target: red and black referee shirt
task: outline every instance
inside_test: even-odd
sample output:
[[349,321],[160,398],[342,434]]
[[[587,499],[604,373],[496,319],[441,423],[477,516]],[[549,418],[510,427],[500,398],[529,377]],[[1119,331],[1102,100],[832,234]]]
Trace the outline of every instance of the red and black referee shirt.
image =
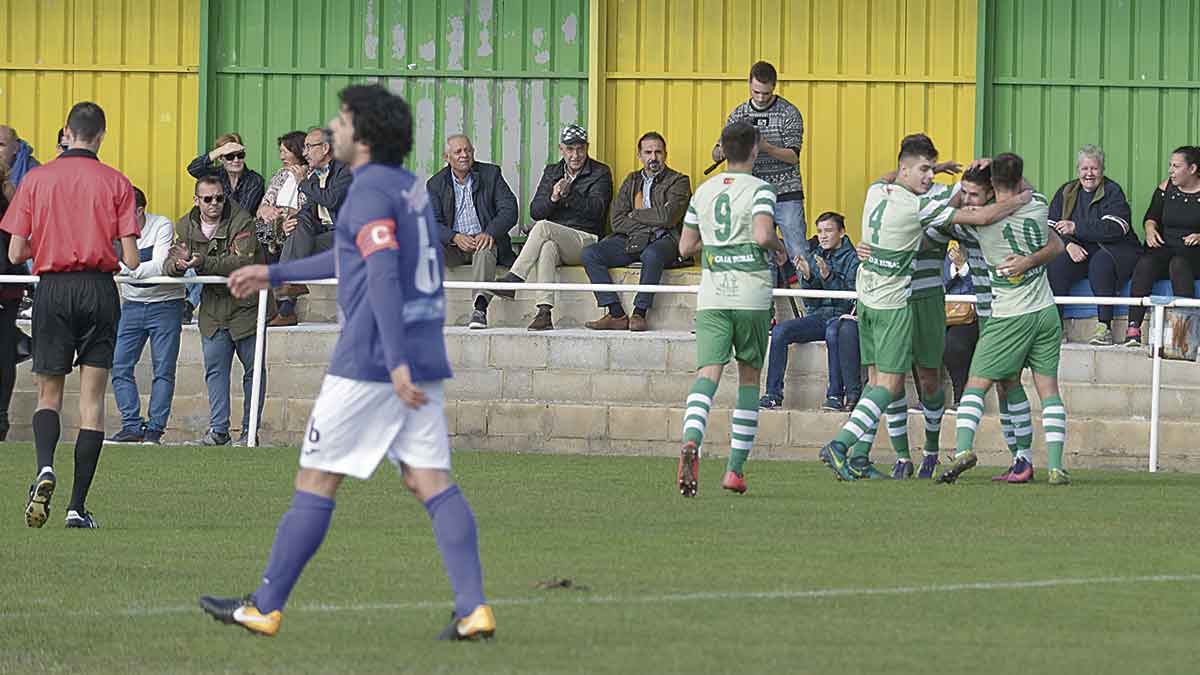
[[0,229],[30,240],[33,259],[33,273],[85,271],[117,272],[120,263],[112,242],[126,236],[139,236],[134,193],[130,181],[118,171],[98,161],[96,153],[81,149],[69,149],[51,162],[30,171],[22,181],[0,225]]

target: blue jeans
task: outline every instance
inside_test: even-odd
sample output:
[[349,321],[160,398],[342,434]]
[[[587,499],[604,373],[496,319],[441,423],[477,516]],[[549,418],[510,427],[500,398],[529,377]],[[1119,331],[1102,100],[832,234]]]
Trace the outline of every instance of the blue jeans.
[[829,378],[829,386],[827,390],[827,397],[849,400],[858,400],[862,395],[862,382],[860,358],[859,328],[856,320],[839,318],[829,321],[825,336],[827,347]]
[[[180,342],[183,299],[157,302],[126,301],[122,305],[116,340],[111,377],[114,396],[122,417],[122,430],[140,432],[143,426],[148,430],[162,432],[166,427],[170,413],[175,386],[176,368]],[[148,339],[150,343],[152,364],[154,372],[146,421],[140,415],[140,399],[133,371]]]
[[[235,352],[243,368],[243,391],[244,395],[242,433],[247,433],[250,425],[250,406],[252,387],[255,336],[251,335],[235,342],[227,329],[220,329],[210,338],[201,335],[205,370],[205,378],[210,406],[211,431],[228,434],[230,423],[230,391],[232,363]],[[261,381],[263,393],[266,388],[265,366]],[[264,397],[259,402],[258,410],[260,422]],[[264,345],[264,367],[266,362]]]
[[[593,284],[612,284],[609,268],[626,266],[639,259],[642,264],[639,283],[643,285],[656,285],[660,282],[664,268],[678,257],[678,246],[674,237],[663,237],[649,244],[636,259],[625,251],[627,237],[615,235],[583,248],[581,259],[589,279]],[[609,291],[595,292],[598,306],[607,307],[620,302],[619,294]],[[634,308],[646,311],[652,306],[655,293],[638,293],[634,300]]]
[[829,312],[816,312],[806,316],[778,323],[772,330],[768,358],[768,368],[765,395],[783,399],[784,380],[788,359],[788,352],[790,344],[816,342],[825,338],[827,325],[837,315]]
[[[187,301],[191,304],[193,308],[198,308],[200,304],[201,293],[204,285],[200,283],[186,284]],[[196,269],[188,269],[183,276],[188,277],[197,277]]]
[[807,230],[803,200],[782,201],[775,204],[775,220],[781,234],[790,260],[794,258],[807,248],[806,237]]

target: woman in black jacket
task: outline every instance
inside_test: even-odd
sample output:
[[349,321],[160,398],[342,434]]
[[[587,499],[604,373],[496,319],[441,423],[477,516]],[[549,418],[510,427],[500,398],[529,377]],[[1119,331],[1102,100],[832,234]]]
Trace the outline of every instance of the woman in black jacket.
[[[1145,216],[1146,250],[1134,269],[1131,285],[1131,296],[1141,298],[1149,295],[1155,282],[1165,277],[1170,277],[1174,297],[1195,297],[1195,281],[1200,269],[1200,147],[1184,146],[1175,150],[1171,157],[1168,179],[1157,188]],[[1141,345],[1141,324],[1147,310],[1142,306],[1131,306],[1125,342],[1129,347]]]
[[[1080,280],[1087,279],[1095,296],[1117,296],[1130,277],[1141,250],[1141,244],[1131,226],[1131,209],[1120,185],[1104,175],[1104,153],[1095,145],[1084,145],[1077,155],[1077,178],[1063,185],[1055,194],[1049,208],[1049,221],[1066,243],[1066,250],[1048,266],[1049,280],[1056,296],[1069,296],[1071,287]],[[1089,344],[1103,346],[1114,344],[1112,332],[1113,305],[1099,305],[1098,322]],[[1059,305],[1060,318],[1065,306]]]

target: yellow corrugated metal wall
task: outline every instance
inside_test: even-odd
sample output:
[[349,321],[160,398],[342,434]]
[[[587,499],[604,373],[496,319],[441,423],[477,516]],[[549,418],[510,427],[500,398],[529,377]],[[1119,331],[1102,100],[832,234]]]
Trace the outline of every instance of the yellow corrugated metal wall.
[[197,146],[200,0],[0,0],[0,124],[10,125],[35,148],[35,156],[44,163],[56,156],[55,139],[73,102],[95,100],[106,112],[108,128],[100,159],[122,171],[148,195],[149,210],[174,219],[190,207],[192,183],[184,171]]
[[668,140],[668,164],[691,175],[697,186],[728,113],[748,96],[749,65],[761,58],[774,64],[779,72],[778,93],[796,105],[804,115],[805,133],[801,162],[809,224],[820,211],[839,210],[847,216],[848,229],[857,240],[865,188],[873,178],[894,167],[899,138],[910,132],[930,133],[944,158],[969,159],[974,145],[977,0],[606,0],[602,25],[596,30],[604,45],[594,77],[604,77],[593,143],[599,156],[612,166],[617,181],[636,167],[635,142],[642,132],[658,129]]

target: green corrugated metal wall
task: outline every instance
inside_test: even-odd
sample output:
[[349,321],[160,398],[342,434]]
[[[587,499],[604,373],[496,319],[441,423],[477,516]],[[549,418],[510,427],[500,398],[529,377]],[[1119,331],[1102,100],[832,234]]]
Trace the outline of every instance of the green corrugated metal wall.
[[1171,149],[1200,140],[1200,0],[984,0],[985,20],[981,22],[987,56],[980,63],[981,147],[988,154],[1012,150],[1024,156],[1030,180],[1048,194],[1075,175],[1075,152],[1082,143],[1096,143],[1106,151],[1106,174],[1122,185],[1130,199],[1138,229],[1154,188],[1165,177]]
[[414,106],[415,142],[410,167],[426,176],[441,169],[443,140],[450,133],[465,132],[475,141],[477,159],[500,164],[525,212],[545,163],[558,160],[557,131],[562,125],[586,119],[588,15],[585,0],[210,0],[207,142],[223,131],[238,130],[248,142],[251,166],[268,177],[279,167],[275,138],[287,131],[324,123],[337,111],[337,90],[353,82],[381,81]]

